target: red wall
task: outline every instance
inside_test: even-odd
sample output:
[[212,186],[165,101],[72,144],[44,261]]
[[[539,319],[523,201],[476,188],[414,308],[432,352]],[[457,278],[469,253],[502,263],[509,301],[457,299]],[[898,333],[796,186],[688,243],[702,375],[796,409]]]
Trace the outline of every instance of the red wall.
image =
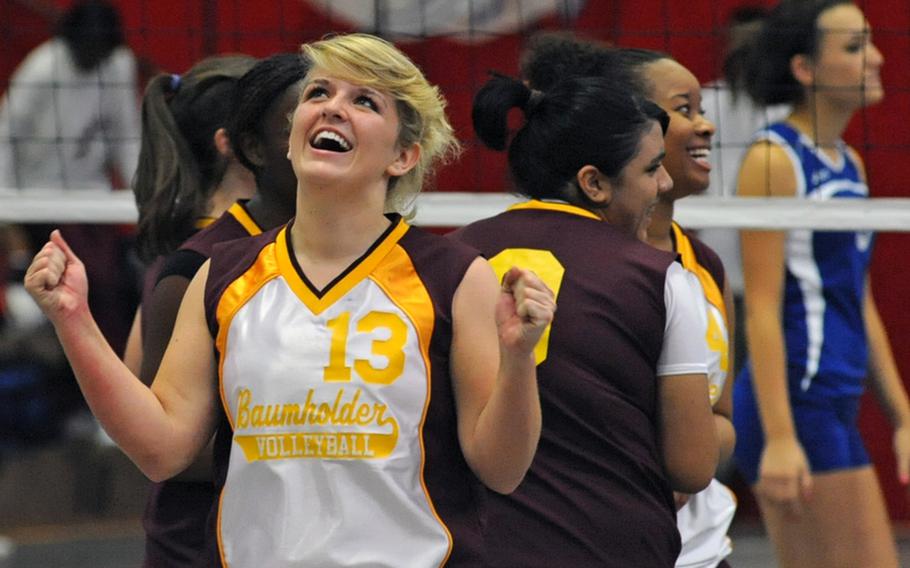
[[[189,2],[183,0],[129,1],[114,2],[121,8],[131,48],[152,66],[179,73],[205,55],[217,52],[244,52],[258,56],[295,49],[301,42],[317,38],[329,31],[344,31],[344,25],[332,22],[300,0],[248,0]],[[732,7],[747,3],[772,4],[766,0],[590,0],[573,26],[591,36],[625,45],[655,48],[670,52],[705,82],[715,77],[720,63],[718,32]],[[905,174],[910,153],[910,3],[859,1],[874,29],[874,40],[887,58],[882,77],[888,93],[885,102],[859,115],[851,125],[846,138],[865,155],[872,194],[881,197],[910,197]],[[447,93],[450,115],[468,149],[460,162],[439,174],[439,190],[502,191],[507,183],[502,155],[473,146],[469,117],[471,97],[491,69],[514,74],[522,38],[515,35],[472,46],[445,39],[435,39],[401,45]],[[910,250],[910,235],[886,234],[879,236],[873,270],[874,289],[903,376],[910,380],[910,342],[900,340],[910,336],[910,312],[905,309],[907,290],[902,251]],[[46,21],[24,6],[30,2],[0,0],[0,86],[28,50],[48,36]],[[888,497],[890,510],[895,518],[910,519],[910,506],[894,475],[890,428],[874,404],[863,405],[862,427]],[[555,18],[539,24],[538,28],[557,28],[562,25]],[[70,2],[59,1],[40,3],[64,7]]]

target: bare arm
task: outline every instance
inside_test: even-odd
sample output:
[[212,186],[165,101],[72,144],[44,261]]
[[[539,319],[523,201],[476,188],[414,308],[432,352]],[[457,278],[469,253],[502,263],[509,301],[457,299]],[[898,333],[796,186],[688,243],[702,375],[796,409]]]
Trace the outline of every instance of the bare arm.
[[540,435],[541,419],[536,370],[533,350],[545,327],[551,322],[555,308],[552,294],[533,273],[512,268],[504,277],[502,288],[497,284],[493,271],[486,261],[478,258],[469,268],[453,299],[453,338],[451,352],[451,365],[458,415],[459,440],[466,460],[477,476],[491,489],[504,493],[512,492],[522,480],[533,458]]
[[706,487],[714,475],[717,466],[718,446],[708,396],[707,377],[703,374],[659,376],[660,435],[664,464],[673,490],[684,493],[696,493]]
[[131,373],[138,376],[142,365],[142,349],[143,351],[141,331],[142,326],[141,315],[141,305],[136,311],[127,340],[123,356],[123,361]]
[[[746,314],[746,332],[756,399],[765,436],[765,446],[761,460],[757,490],[773,502],[788,507],[794,514],[799,511],[801,501],[807,496],[811,486],[811,477],[807,459],[797,438],[789,400],[786,361],[786,354],[781,317],[785,268],[785,233],[772,231],[742,231],[741,236]],[[795,173],[783,149],[768,143],[758,143],[747,152],[740,172],[738,194],[745,197],[792,196],[796,193]]]
[[[889,340],[872,293],[871,281],[867,273],[864,287],[863,314],[869,349],[869,376],[872,387],[880,404],[894,427],[893,448],[896,460],[898,480],[905,485],[910,484],[910,409],[907,394],[894,359]],[[861,177],[865,182],[866,178],[865,166],[862,159],[853,148],[848,146],[847,150],[859,168]]]
[[145,474],[154,480],[165,479],[183,470],[212,436],[216,419],[216,394],[212,383],[215,370],[212,342],[206,326],[202,300],[207,267],[198,274],[187,292],[185,305],[181,310],[170,346],[152,388],[147,387],[134,376],[106,342],[89,311],[87,303],[87,283],[83,266],[57,231],[53,232],[51,240],[36,256],[26,275],[25,286],[54,325],[89,407],[108,433]]
[[706,370],[707,350],[706,305],[702,290],[696,279],[675,263],[668,268],[664,292],[666,311],[665,329],[660,357],[657,363],[658,431],[661,454],[670,485],[675,492],[689,494],[698,492],[709,484],[717,468],[719,452]]
[[893,443],[897,465],[898,478],[902,484],[910,484],[910,406],[907,394],[894,359],[886,331],[882,322],[871,291],[871,284],[867,276],[864,297],[864,316],[869,346],[869,371],[871,383],[879,401],[895,429]]

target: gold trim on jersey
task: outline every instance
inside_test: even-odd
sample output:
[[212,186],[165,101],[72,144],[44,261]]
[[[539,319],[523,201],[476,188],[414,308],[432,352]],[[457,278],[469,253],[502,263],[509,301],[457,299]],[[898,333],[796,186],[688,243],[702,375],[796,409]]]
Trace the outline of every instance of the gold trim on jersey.
[[235,429],[234,421],[223,386],[223,367],[226,354],[227,337],[232,319],[242,306],[264,285],[280,275],[280,270],[276,261],[275,243],[271,242],[261,250],[255,262],[241,275],[228,286],[219,298],[215,313],[218,329],[215,343],[219,353],[218,371],[220,396],[225,413],[232,429]]
[[[426,392],[418,426],[420,447],[419,482],[426,503],[447,539],[446,561],[453,551],[453,537],[449,528],[439,513],[427,485],[425,473],[427,454],[423,432],[426,426],[432,394],[432,374],[430,347],[436,324],[436,315],[433,301],[408,252],[398,243],[409,227],[405,222],[400,222],[319,299],[307,285],[291,260],[287,228],[283,228],[270,243],[261,250],[255,262],[227,287],[218,302],[216,313],[218,328],[216,343],[219,350],[219,389],[225,414],[232,429],[236,432],[244,425],[237,421],[244,411],[232,414],[224,388],[223,376],[229,329],[236,314],[263,286],[277,277],[283,278],[299,301],[316,316],[341,299],[365,279],[376,285],[412,324],[426,372],[422,379],[425,383]],[[313,457],[363,459],[387,457],[395,447],[384,447],[380,436],[351,433],[337,433],[351,450],[349,455],[328,455],[304,432],[271,434],[266,436],[233,436],[247,458],[254,455],[259,459],[275,459]],[[223,538],[223,506],[226,490],[219,495],[217,540],[222,563],[226,562]],[[345,400],[353,405],[342,388],[337,396],[336,405],[343,413]],[[248,401],[247,408],[252,409],[252,402]],[[397,442],[397,427],[393,444]]]
[[290,251],[286,227],[279,232],[276,239],[278,268],[288,284],[298,297],[314,314],[318,315],[349,292],[360,282],[367,278],[397,244],[410,227],[405,222],[399,221],[397,225],[374,247],[372,251],[349,269],[347,273],[339,280],[333,283],[329,289],[324,290],[321,297],[317,296],[303,280],[290,256]]
[[725,304],[722,291],[719,286],[723,285],[716,282],[710,272],[698,262],[694,250],[690,241],[677,223],[673,222],[672,227],[676,244],[676,251],[680,256],[683,267],[695,274],[701,284],[705,294],[706,300],[720,311],[726,325],[728,321]]
[[198,229],[202,229],[207,227],[213,223],[217,219],[209,216],[198,217],[194,222],[194,228]]
[[240,225],[244,227],[251,236],[255,236],[261,234],[262,230],[258,224],[250,215],[241,202],[235,202],[226,212],[233,216]]
[[420,435],[421,461],[419,468],[419,480],[427,502],[434,516],[447,535],[449,546],[443,565],[452,553],[453,538],[449,529],[437,511],[425,480],[426,451],[423,433],[432,394],[432,369],[429,354],[429,347],[435,324],[435,314],[432,301],[410,258],[405,250],[397,245],[398,237],[396,244],[387,254],[383,263],[377,266],[370,277],[400,309],[406,313],[417,331],[421,355],[425,361],[427,394],[419,426]]
[[538,210],[547,210],[573,214],[597,220],[603,220],[594,213],[584,208],[566,203],[545,202],[540,200],[533,199],[528,201],[511,206],[506,210],[523,210],[527,209]]

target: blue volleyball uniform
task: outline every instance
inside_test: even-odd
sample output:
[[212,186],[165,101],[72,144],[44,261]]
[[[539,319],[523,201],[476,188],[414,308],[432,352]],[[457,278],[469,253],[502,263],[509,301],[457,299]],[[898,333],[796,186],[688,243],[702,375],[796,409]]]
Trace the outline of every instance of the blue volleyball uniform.
[[[840,232],[800,229],[787,232],[785,247],[785,280],[782,303],[782,316],[787,365],[788,387],[796,429],[813,471],[851,468],[870,463],[856,429],[856,412],[867,371],[868,349],[863,316],[863,304],[865,280],[871,256],[873,236],[871,232]],[[834,159],[822,152],[811,139],[786,123],[777,123],[757,133],[756,140],[766,140],[784,149],[792,164],[797,182],[796,195],[807,200],[862,199],[868,197],[868,187],[861,177],[860,168],[842,141]],[[764,440],[753,389],[750,365],[745,365],[734,387],[734,423],[737,433],[736,460],[749,483],[755,483]]]

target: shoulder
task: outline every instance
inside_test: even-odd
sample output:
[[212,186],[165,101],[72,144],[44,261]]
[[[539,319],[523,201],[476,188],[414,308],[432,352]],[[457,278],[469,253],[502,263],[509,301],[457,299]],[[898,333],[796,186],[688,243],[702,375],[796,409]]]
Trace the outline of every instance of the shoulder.
[[864,162],[862,158],[858,152],[851,146],[847,145],[845,148],[845,152],[848,157],[853,163],[857,169],[860,179],[864,181],[866,180],[866,174]]
[[207,255],[203,255],[191,250],[178,249],[166,256],[163,264],[156,277],[156,283],[170,276],[180,276],[188,280],[192,279],[200,267],[207,260]]
[[134,54],[127,46],[121,45],[114,49],[103,65],[114,72],[122,75],[134,72],[136,67],[136,59]]
[[483,242],[484,236],[493,231],[497,231],[497,227],[512,218],[512,212],[505,212],[494,216],[472,222],[457,229],[445,235],[448,240],[473,246],[477,246],[478,241]]
[[256,236],[250,236],[214,243],[211,248],[210,259],[211,264],[210,273],[210,279],[230,280],[246,271],[256,260],[264,248],[275,241],[279,233],[286,226],[280,226]]
[[413,227],[409,228],[398,244],[404,249],[425,286],[430,290],[433,296],[440,299],[442,307],[447,305],[466,276],[470,267],[481,256],[478,251],[467,244]]
[[[216,308],[220,301],[221,296],[229,289],[234,282],[242,278],[257,263],[262,253],[267,247],[275,242],[280,232],[286,226],[280,226],[259,235],[221,242],[214,245],[209,258],[203,265],[208,268],[205,286],[205,303],[207,316],[210,327],[214,330]],[[260,274],[254,274],[254,278],[260,278],[264,275],[274,273],[267,270]],[[270,265],[274,269],[274,262]]]
[[444,236],[411,226],[399,243],[413,256],[425,257],[429,259],[437,255],[442,255],[448,260],[459,258],[469,262],[479,255],[479,251],[460,239],[448,235]]
[[207,257],[211,255],[212,249],[219,243],[251,236],[248,231],[230,215],[226,213],[221,216],[212,224],[196,233],[181,245],[179,249],[195,251]]
[[761,139],[754,142],[747,151],[743,159],[739,177],[738,192],[739,196],[754,197],[791,197],[798,194],[799,173],[801,169],[800,161],[790,146],[783,141],[771,139]]
[[680,228],[682,232],[688,239],[690,243],[695,257],[698,264],[708,270],[717,285],[722,288],[725,277],[725,269],[722,261],[720,257],[713,248],[699,238],[689,230],[684,228]]
[[16,69],[12,78],[11,82],[19,80],[37,79],[50,76],[54,69],[55,61],[61,60],[66,54],[66,45],[60,40],[55,38],[46,41],[34,48],[25,58]]

